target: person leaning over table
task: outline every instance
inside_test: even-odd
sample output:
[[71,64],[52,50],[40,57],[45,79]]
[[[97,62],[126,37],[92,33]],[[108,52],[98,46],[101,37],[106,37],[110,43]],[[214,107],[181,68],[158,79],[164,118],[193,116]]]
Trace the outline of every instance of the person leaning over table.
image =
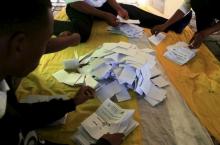
[[[154,27],[156,25],[165,23],[168,20],[150,13],[138,8],[138,7],[132,5],[122,4],[117,3],[116,0],[65,0],[67,4],[66,11],[67,14],[70,20],[70,22],[64,21],[55,21],[55,23],[54,34],[58,35],[61,32],[65,31],[72,32],[76,32],[80,34],[81,38],[81,42],[86,42],[89,38],[93,24],[93,19],[103,20],[108,24],[112,26],[116,26],[119,24],[117,20],[117,14],[125,19],[136,19],[140,20],[140,25],[141,27],[150,28]],[[181,33],[182,31],[189,22],[193,14],[189,13],[183,19],[167,28],[167,30],[171,30],[177,32],[177,33]]]
[[[9,1],[2,1],[1,3],[4,7],[4,9],[0,9],[0,145],[39,145],[43,144],[48,145],[55,145],[55,143],[43,140],[39,140],[36,132],[31,130],[39,129],[61,118],[67,113],[75,110],[76,106],[81,104],[95,96],[95,91],[89,87],[85,86],[81,87],[80,89],[73,99],[67,100],[53,100],[49,102],[36,103],[32,104],[18,103],[10,78],[13,76],[18,77],[24,77],[36,68],[42,55],[48,52],[53,52],[58,50],[51,41],[51,35],[53,31],[53,18],[51,10],[51,4],[50,0],[13,0]],[[96,145],[118,145],[121,143],[123,135],[121,134],[107,134],[97,141]]]
[[202,43],[209,35],[214,33],[220,30],[220,23],[219,0],[185,0],[185,1],[172,17],[163,24],[155,26],[152,30],[151,29],[152,34],[158,34],[159,32],[163,32],[170,26],[174,24],[178,21],[184,18],[184,16],[188,14],[191,10],[191,7],[195,13],[196,19],[197,31],[192,38],[190,42],[190,47],[193,48],[199,48]]

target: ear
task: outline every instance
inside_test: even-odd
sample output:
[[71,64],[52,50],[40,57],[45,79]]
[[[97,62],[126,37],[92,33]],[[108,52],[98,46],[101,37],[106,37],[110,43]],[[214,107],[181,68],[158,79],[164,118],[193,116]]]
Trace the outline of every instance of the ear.
[[9,45],[9,52],[10,50],[11,54],[20,55],[25,49],[27,44],[26,43],[26,35],[23,33],[16,33],[10,38]]

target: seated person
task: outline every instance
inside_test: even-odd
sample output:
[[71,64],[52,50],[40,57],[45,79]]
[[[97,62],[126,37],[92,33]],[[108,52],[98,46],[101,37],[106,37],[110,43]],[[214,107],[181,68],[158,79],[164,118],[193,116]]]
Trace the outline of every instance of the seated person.
[[[74,98],[66,101],[60,100],[53,100],[49,102],[30,104],[22,104],[18,103],[10,80],[10,76],[23,77],[36,68],[42,55],[46,52],[53,52],[54,43],[51,42],[55,40],[50,40],[53,29],[53,19],[50,0],[13,0],[11,1],[2,1],[1,3],[4,7],[4,9],[0,9],[0,83],[0,144],[4,145],[8,145],[49,144],[54,144],[47,142],[38,142],[31,137],[29,142],[25,142],[28,132],[45,126],[59,119],[69,112],[75,110],[76,106],[81,104],[88,100],[93,98],[95,94],[95,91],[89,87],[83,86],[75,96]],[[118,145],[121,143],[123,134],[115,134],[113,135],[107,134],[96,143],[105,145],[107,144]],[[49,49],[46,47],[49,46]]]
[[[157,16],[142,10],[134,6],[125,4],[119,4],[114,0],[65,0],[67,4],[66,11],[67,14],[71,22],[69,22],[55,21],[56,27],[57,25],[59,31],[56,31],[55,34],[59,34],[60,31],[64,31],[76,32],[80,34],[81,38],[81,42],[83,42],[87,41],[90,35],[93,23],[94,18],[101,19],[105,21],[110,25],[112,26],[116,26],[118,25],[117,20],[117,14],[125,19],[131,18],[129,19],[139,19],[141,23],[140,22],[140,27],[151,28],[156,25],[161,24],[162,24],[167,21],[167,19]],[[181,32],[191,19],[191,13],[189,13],[185,18],[178,23],[173,25],[168,28],[168,30],[172,30],[179,33]]]
[[177,10],[175,14],[168,20],[163,24],[155,26],[152,30],[153,35],[154,34],[157,34],[164,31],[169,27],[172,25],[173,25],[178,21],[182,19],[191,9],[191,8],[194,10],[196,17],[197,32],[195,33],[190,42],[190,47],[192,48],[196,48],[200,47],[201,43],[203,42],[205,38],[211,34],[220,30],[220,21],[216,21],[219,20],[220,20],[220,14],[218,10],[219,1],[217,0],[211,0],[213,1],[205,0],[185,0],[184,4],[183,4],[179,10]]

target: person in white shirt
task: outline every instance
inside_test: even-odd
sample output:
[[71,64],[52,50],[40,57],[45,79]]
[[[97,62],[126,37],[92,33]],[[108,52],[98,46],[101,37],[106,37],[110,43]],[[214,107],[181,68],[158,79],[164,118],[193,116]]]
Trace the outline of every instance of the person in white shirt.
[[182,19],[185,15],[191,11],[192,8],[195,13],[196,17],[196,19],[197,31],[192,38],[190,42],[190,47],[192,48],[196,48],[200,47],[203,41],[211,34],[216,32],[220,30],[220,13],[218,9],[219,9],[219,1],[217,0],[185,0],[185,1],[182,5],[172,17],[167,21],[163,24],[155,26],[151,31],[153,34],[157,34],[166,30],[167,27],[174,24],[178,21]]
[[[61,29],[60,31],[64,31],[68,30],[72,32],[76,32],[80,34],[81,38],[81,42],[86,42],[88,39],[90,35],[94,19],[103,20],[112,26],[116,26],[118,25],[117,18],[117,14],[125,19],[131,18],[129,19],[139,19],[141,23],[140,22],[140,27],[151,28],[156,25],[161,24],[162,24],[168,20],[145,11],[136,7],[132,5],[122,4],[117,3],[116,0],[65,0],[67,4],[66,11],[67,14],[71,22],[65,22],[64,26],[60,25],[59,25]],[[187,24],[191,17],[190,13],[189,15],[187,15],[185,19],[178,24],[174,24],[174,25],[168,28],[168,30],[170,30],[174,31],[178,33],[182,31],[183,29]],[[68,28],[67,23],[70,23]],[[59,23],[56,20],[55,23]],[[55,33],[59,34],[59,31]]]

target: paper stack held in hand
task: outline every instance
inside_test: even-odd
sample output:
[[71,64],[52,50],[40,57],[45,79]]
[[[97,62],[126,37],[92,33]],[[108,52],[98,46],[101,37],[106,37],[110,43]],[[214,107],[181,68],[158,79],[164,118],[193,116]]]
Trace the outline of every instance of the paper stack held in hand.
[[126,20],[122,18],[122,17],[118,15],[117,18],[120,23],[134,24],[140,24],[140,21],[138,20],[134,20],[130,19]]
[[[124,42],[120,42],[118,43],[105,43],[92,53],[90,53],[82,57],[81,56],[79,61],[81,65],[86,64],[78,68],[78,73],[65,72],[64,70],[59,71],[53,75],[58,81],[67,84],[71,85],[76,84],[83,82],[87,85],[96,88],[96,95],[99,100],[103,102],[107,99],[111,99],[115,100],[119,102],[126,101],[132,99],[128,91],[128,90],[132,90],[141,96],[146,100],[153,106],[158,104],[163,101],[166,97],[166,90],[163,88],[170,84],[161,76],[161,72],[157,69],[156,64],[156,59],[154,55],[152,55],[152,50],[147,48],[143,49],[139,49],[136,45]],[[84,80],[81,79],[83,75]]]
[[119,24],[119,25],[115,27],[110,26],[106,29],[112,33],[123,35],[130,38],[141,38],[144,34],[144,29],[142,27],[129,23],[128,24],[126,23],[124,24]]
[[95,113],[94,113],[81,123],[81,125],[78,129],[78,130],[71,138],[76,144],[83,145],[90,145],[94,143],[99,139],[105,134],[109,133],[112,134],[117,133],[121,133],[125,135],[126,136],[134,130],[134,129],[140,124],[133,119],[134,110],[130,109],[123,109],[119,106],[111,101],[111,100],[107,99],[96,111]]
[[166,37],[167,36],[163,33],[160,33],[156,35],[152,35],[152,36],[148,38],[151,43],[152,43],[156,46],[162,42]]
[[167,47],[167,50],[164,55],[165,57],[180,65],[186,64],[189,61],[196,55],[196,52],[193,50],[192,50],[189,48],[187,43],[183,42],[179,42],[175,44]]

